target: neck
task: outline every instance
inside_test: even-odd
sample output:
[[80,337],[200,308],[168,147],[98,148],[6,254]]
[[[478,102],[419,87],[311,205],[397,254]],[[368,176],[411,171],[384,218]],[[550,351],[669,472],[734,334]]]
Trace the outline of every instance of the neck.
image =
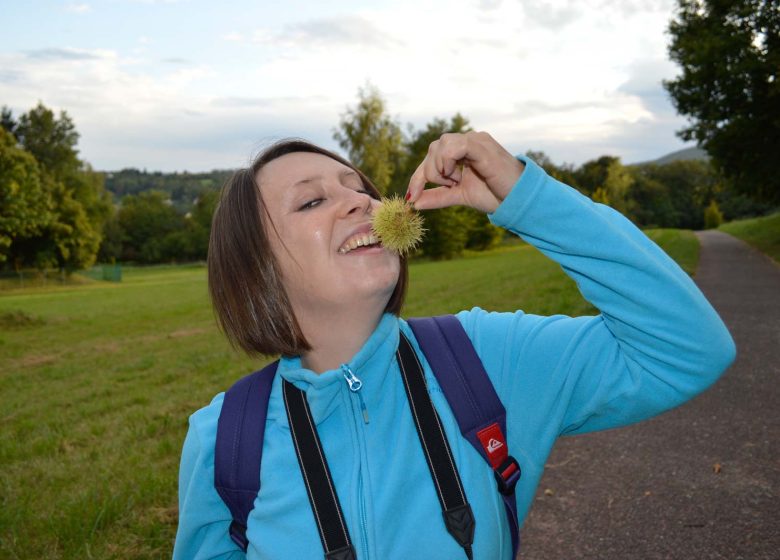
[[319,373],[338,368],[341,364],[349,362],[357,353],[371,335],[383,316],[384,308],[357,309],[350,305],[350,309],[330,310],[314,313],[310,310],[303,314],[295,312],[306,339],[311,346],[311,350],[301,356],[303,367]]

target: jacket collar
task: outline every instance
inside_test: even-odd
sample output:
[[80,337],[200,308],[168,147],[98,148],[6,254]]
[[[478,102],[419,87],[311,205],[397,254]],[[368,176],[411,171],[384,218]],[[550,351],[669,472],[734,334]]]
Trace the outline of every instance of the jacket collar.
[[[314,421],[319,424],[343,402],[343,395],[349,395],[349,389],[341,368],[331,370],[318,374],[301,366],[301,357],[281,357],[268,411],[268,417],[275,419],[282,427],[289,428],[281,392],[281,380],[285,379],[306,392],[307,401],[311,410]],[[363,383],[361,395],[369,407],[372,402],[380,403],[381,398],[381,388],[394,363],[399,340],[399,318],[392,314],[385,313],[372,334],[353,358],[346,364],[350,369]]]

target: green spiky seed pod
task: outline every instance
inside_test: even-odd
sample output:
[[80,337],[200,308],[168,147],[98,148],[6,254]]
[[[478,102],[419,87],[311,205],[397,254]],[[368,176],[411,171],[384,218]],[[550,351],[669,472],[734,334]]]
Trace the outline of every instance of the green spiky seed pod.
[[397,196],[383,198],[381,206],[376,210],[373,216],[372,226],[373,230],[384,246],[398,253],[403,256],[415,248],[422,239],[424,232],[422,216],[401,198]]

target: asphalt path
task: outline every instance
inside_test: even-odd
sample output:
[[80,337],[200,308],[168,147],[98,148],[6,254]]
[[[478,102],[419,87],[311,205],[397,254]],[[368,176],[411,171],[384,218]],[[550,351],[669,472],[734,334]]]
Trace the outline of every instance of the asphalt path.
[[736,342],[738,357],[729,370],[709,391],[681,407],[649,421],[633,426],[604,432],[560,439],[551,455],[523,533],[520,560],[598,559],[689,560],[780,560],[780,266],[746,244],[720,231],[697,232],[701,245],[700,261],[694,279],[728,326]]

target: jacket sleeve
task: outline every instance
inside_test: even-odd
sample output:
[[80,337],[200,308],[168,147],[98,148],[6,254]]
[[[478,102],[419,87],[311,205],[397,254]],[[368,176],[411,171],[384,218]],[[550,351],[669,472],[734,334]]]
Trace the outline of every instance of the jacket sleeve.
[[179,478],[179,522],[173,554],[173,560],[204,560],[208,559],[233,560],[243,560],[246,556],[232,541],[229,536],[229,528],[232,518],[229,510],[222,500],[214,487],[214,448],[216,433],[216,426],[222,402],[223,394],[219,394],[210,405],[198,411],[190,417],[189,429],[184,442],[181,459]]
[[514,232],[557,263],[574,280],[583,296],[602,312],[594,317],[537,316],[521,313],[489,313],[478,308],[458,314],[508,410],[508,432],[515,434],[521,447],[541,467],[557,435],[581,433],[624,425],[644,419],[683,403],[712,384],[735,358],[735,344],[720,318],[690,278],[677,264],[628,220],[610,207],[593,202],[573,189],[551,178],[535,162],[521,158],[527,165],[517,184],[490,218],[493,223]]

